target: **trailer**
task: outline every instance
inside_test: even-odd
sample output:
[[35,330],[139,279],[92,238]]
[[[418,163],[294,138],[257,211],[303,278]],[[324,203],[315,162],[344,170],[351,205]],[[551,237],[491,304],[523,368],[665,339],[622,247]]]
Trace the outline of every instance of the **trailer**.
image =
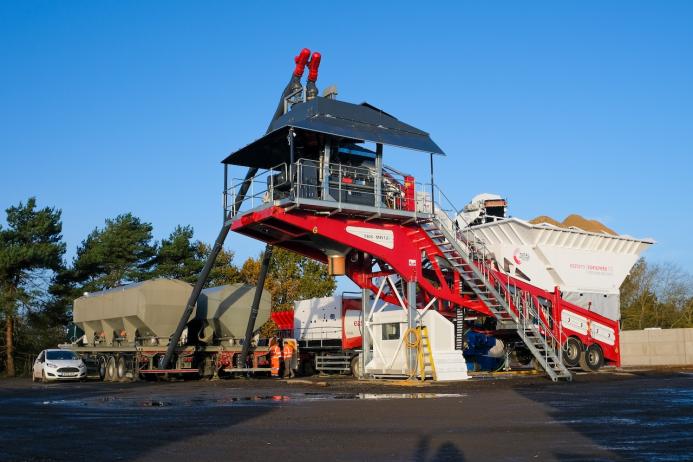
[[[143,282],[85,294],[74,302],[73,323],[84,333],[73,342],[59,347],[71,350],[80,355],[88,366],[91,377],[106,381],[120,381],[160,377],[197,378],[223,377],[243,373],[269,373],[269,364],[267,339],[256,338],[247,361],[241,362],[240,357],[243,348],[240,341],[244,332],[256,286],[234,284],[205,289],[198,301],[196,316],[187,323],[184,334],[175,346],[176,363],[166,368],[163,361],[170,342],[170,338],[183,311],[183,304],[192,290],[192,286],[182,281],[166,279],[155,279]],[[268,293],[262,292],[258,318],[262,324],[269,318],[271,300]]]

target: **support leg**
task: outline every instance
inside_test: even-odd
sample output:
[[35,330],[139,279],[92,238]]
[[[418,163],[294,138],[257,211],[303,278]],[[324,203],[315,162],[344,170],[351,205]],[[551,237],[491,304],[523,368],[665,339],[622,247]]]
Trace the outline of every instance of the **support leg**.
[[245,367],[247,357],[250,345],[251,337],[254,329],[264,285],[270,264],[273,250],[273,246],[268,244],[265,249],[256,287],[246,330],[241,354],[238,360],[243,364],[239,364],[238,367]]
[[[416,285],[417,287],[416,281],[407,281],[407,300],[408,308],[407,313],[408,329],[414,329],[416,326]],[[412,348],[408,348],[407,365],[408,370],[411,377],[416,377],[416,358],[417,350]]]
[[364,288],[362,291],[362,315],[361,322],[362,340],[361,369],[361,376],[366,377],[366,366],[371,359],[371,340],[369,331],[368,331],[366,322],[370,308],[370,290]]

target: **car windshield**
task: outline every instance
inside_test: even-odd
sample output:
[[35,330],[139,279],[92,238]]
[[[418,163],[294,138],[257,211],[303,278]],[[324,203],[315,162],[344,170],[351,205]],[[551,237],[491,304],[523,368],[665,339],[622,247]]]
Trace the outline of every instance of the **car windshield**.
[[47,351],[46,354],[46,360],[74,360],[78,359],[75,353],[71,351]]

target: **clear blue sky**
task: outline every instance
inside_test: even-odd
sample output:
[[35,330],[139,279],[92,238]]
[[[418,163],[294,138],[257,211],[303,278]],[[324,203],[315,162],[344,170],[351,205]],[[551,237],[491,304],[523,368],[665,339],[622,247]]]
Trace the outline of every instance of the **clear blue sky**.
[[[617,231],[659,241],[646,255],[651,261],[676,263],[693,273],[693,204],[693,2],[582,1],[566,2],[340,2],[253,2],[61,2],[3,1],[0,10],[0,209],[37,195],[39,203],[63,209],[64,235],[72,255],[79,242],[106,218],[129,211],[154,224],[156,238],[164,237],[178,224],[194,225],[197,238],[213,242],[221,222],[222,157],[262,135],[292,69],[292,57],[304,46],[324,54],[318,86],[337,84],[341,100],[367,101],[428,132],[449,156],[436,159],[437,181],[459,207],[479,192],[494,192],[510,198],[512,215],[528,219],[543,213],[561,219],[572,212],[600,220]],[[396,153],[385,162],[422,176],[427,174],[427,156]],[[240,261],[262,249],[255,241],[235,235],[226,242]]]

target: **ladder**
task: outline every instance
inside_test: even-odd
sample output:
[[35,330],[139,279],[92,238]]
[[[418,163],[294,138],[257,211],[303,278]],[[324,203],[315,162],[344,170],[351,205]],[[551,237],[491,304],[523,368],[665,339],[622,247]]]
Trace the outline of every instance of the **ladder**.
[[424,327],[417,328],[419,335],[417,362],[419,370],[420,379],[425,382],[426,374],[426,369],[429,365],[432,378],[435,382],[437,379],[437,375],[427,327],[423,326]]
[[488,262],[491,256],[483,242],[475,236],[471,230],[463,233],[455,232],[455,226],[446,213],[437,208],[432,220],[421,223],[421,227],[436,245],[449,263],[460,275],[462,279],[471,289],[476,297],[484,304],[497,320],[499,329],[514,329],[527,348],[553,381],[561,379],[572,380],[572,375],[562,362],[561,341],[555,338],[529,293],[511,285],[510,280],[505,283],[495,276]]

